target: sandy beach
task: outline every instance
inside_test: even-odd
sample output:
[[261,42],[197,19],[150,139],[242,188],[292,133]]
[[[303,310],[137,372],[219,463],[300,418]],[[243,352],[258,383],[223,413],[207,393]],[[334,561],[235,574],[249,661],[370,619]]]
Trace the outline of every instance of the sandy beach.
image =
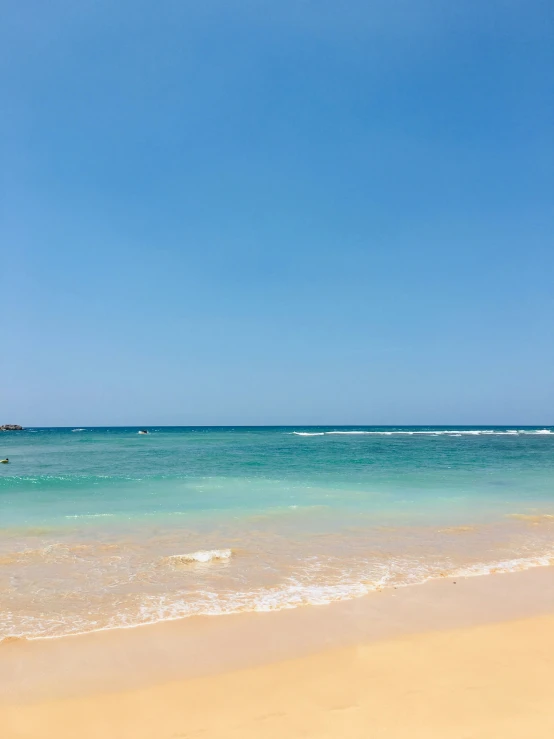
[[4,739],[63,739],[109,737],[115,739],[158,739],[201,736],[206,739],[270,737],[434,737],[463,739],[482,737],[552,737],[554,729],[554,569],[540,568],[521,573],[438,582],[374,595],[327,607],[180,621],[152,626],[49,640],[7,642],[0,646],[0,729]]

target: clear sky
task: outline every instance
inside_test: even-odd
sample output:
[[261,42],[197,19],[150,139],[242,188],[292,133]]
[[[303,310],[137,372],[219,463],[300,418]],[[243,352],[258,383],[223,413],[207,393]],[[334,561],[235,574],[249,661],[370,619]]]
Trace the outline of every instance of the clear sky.
[[554,423],[554,17],[551,0],[348,0],[158,0],[0,1],[1,110],[0,421],[30,425],[219,424]]

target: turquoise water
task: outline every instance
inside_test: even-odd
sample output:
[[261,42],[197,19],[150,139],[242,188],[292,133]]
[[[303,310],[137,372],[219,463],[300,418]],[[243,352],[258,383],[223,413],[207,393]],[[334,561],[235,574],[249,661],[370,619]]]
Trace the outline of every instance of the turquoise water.
[[405,427],[227,428],[150,428],[145,436],[137,428],[33,429],[0,434],[0,456],[11,460],[0,468],[0,635],[50,636],[131,625],[197,614],[281,608],[359,596],[375,588],[399,586],[451,574],[477,574],[547,564],[554,555],[554,428]]

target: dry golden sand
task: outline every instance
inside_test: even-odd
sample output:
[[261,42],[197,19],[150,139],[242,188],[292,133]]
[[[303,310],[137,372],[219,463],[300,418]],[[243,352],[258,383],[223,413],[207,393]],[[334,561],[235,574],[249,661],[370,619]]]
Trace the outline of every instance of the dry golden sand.
[[[166,739],[180,737],[211,739],[311,738],[316,739],[538,739],[554,737],[554,567],[524,573],[436,583],[378,599],[378,595],[330,609],[299,609],[293,612],[211,620],[198,624],[178,623],[82,638],[6,645],[0,651],[0,686],[6,699],[0,707],[0,736],[4,739]],[[201,676],[187,676],[190,671],[201,673],[206,656],[221,648],[227,639],[232,656],[222,672],[214,662]],[[169,640],[181,660],[192,651],[178,651],[191,633],[199,646],[193,660],[178,667],[164,650]],[[314,632],[315,619],[323,626],[310,643],[296,639],[299,632]],[[276,629],[294,632],[295,638],[272,641],[268,635]],[[149,643],[149,650],[128,661],[139,643]],[[229,669],[246,652],[247,667]],[[76,680],[91,669],[95,684]],[[302,656],[274,661],[278,653],[287,656],[290,650]],[[33,669],[42,674],[41,681],[26,680]],[[116,683],[105,682],[109,674],[117,674]],[[104,651],[104,659],[95,662],[91,657]],[[77,661],[63,661],[68,654],[78,655]],[[254,654],[245,647],[251,639],[255,645]],[[270,644],[264,653],[263,635]],[[420,633],[408,633],[413,625]],[[152,654],[152,672],[147,654]]]

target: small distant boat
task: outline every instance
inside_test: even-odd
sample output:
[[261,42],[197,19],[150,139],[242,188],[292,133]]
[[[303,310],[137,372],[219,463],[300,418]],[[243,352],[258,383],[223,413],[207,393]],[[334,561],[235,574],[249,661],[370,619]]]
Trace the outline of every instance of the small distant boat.
[[143,429],[138,431],[138,434],[143,435],[150,433],[146,430]]
[[9,459],[7,458],[0,460],[0,463],[5,464],[9,463]]

